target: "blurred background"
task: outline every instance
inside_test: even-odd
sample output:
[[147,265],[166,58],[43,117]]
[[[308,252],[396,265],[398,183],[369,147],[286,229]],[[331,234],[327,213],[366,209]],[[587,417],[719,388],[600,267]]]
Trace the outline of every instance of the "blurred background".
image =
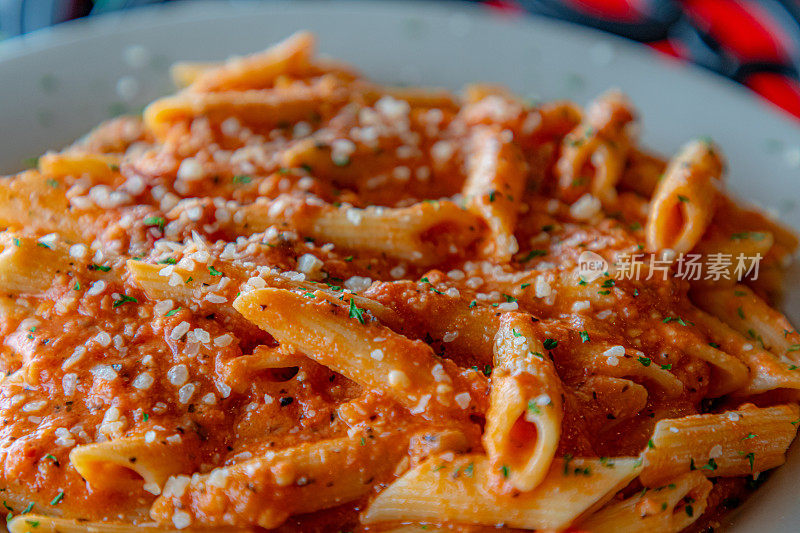
[[[680,61],[691,62],[743,84],[800,122],[800,0],[486,0],[479,2],[508,16],[548,16],[596,28],[640,42]],[[166,0],[0,0],[0,41],[69,20],[116,11],[132,9]],[[477,0],[446,0],[452,2]]]

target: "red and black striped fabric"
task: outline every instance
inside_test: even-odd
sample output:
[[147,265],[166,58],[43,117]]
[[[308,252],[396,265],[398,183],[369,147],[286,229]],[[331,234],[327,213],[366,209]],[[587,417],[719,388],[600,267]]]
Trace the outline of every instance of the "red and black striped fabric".
[[566,20],[608,31],[646,44],[656,50],[680,60],[695,63],[743,84],[800,121],[800,0],[499,0],[488,0],[486,4],[510,13],[535,13]]

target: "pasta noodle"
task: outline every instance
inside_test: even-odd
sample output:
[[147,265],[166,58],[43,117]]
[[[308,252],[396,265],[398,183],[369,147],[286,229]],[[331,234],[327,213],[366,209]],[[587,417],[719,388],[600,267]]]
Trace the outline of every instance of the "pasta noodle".
[[[800,334],[773,304],[798,241],[792,231],[734,200],[721,186],[724,171],[720,149],[707,140],[693,141],[666,160],[637,145],[632,104],[618,91],[609,91],[583,110],[569,101],[534,104],[497,85],[475,84],[459,95],[437,88],[384,86],[364,78],[348,65],[315,56],[315,36],[303,31],[262,52],[221,62],[179,63],[171,71],[180,91],[150,103],[141,116],[112,119],[63,151],[44,154],[34,168],[0,180],[0,489],[11,533],[244,532],[264,531],[465,532],[511,531],[670,532],[716,528],[725,509],[751,492],[753,482],[783,463],[800,421]],[[706,275],[688,278],[693,254]]]

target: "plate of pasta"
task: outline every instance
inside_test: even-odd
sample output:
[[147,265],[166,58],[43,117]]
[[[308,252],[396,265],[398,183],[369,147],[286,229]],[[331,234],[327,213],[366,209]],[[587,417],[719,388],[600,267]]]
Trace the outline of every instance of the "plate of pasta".
[[[616,40],[545,21],[509,22],[472,10],[387,4],[220,5],[198,3],[79,24],[0,48],[0,90],[0,121],[19,124],[20,134],[0,144],[0,272],[0,420],[0,490],[10,532],[393,532],[584,531],[588,532],[791,531],[799,516],[788,505],[799,466],[792,447],[800,422],[800,335],[791,321],[798,215],[791,204],[800,156],[796,127],[724,83],[663,63]],[[719,119],[734,110],[748,130],[732,132]],[[666,79],[674,80],[674,98],[657,91]],[[34,150],[43,153],[21,170],[18,161]],[[721,108],[708,110],[702,95],[715,94]],[[66,69],[82,53],[84,69]]]

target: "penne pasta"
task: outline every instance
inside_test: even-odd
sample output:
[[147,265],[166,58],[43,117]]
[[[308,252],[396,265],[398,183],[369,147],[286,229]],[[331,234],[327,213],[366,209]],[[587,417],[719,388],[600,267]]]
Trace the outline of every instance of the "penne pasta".
[[[294,346],[316,361],[337,371],[368,388],[379,390],[416,414],[431,418],[444,416],[460,418],[475,408],[468,392],[465,408],[456,404],[456,396],[464,393],[465,384],[454,371],[453,367],[437,361],[429,347],[417,341],[411,341],[374,322],[350,299],[349,307],[335,298],[325,297],[321,291],[303,296],[281,289],[261,289],[239,296],[233,306],[248,319],[267,331],[280,342]],[[304,341],[299,341],[296,337],[299,332]]]
[[722,172],[723,164],[716,150],[710,142],[702,141],[695,141],[684,146],[669,164],[653,195],[646,228],[647,250],[653,252],[670,249],[678,253],[687,253],[695,247],[711,222],[717,203],[718,185]]
[[486,415],[487,422],[483,440],[487,453],[491,472],[500,485],[505,484],[523,492],[531,491],[545,478],[552,462],[560,439],[563,414],[562,400],[563,392],[560,380],[551,361],[544,355],[546,351],[534,333],[529,316],[518,314],[506,314],[501,320],[501,324],[495,339],[495,352],[489,408]]
[[362,516],[362,522],[372,525],[394,520],[433,521],[445,520],[487,525],[503,524],[509,527],[528,529],[564,529],[584,515],[599,507],[636,476],[640,468],[637,461],[631,458],[618,458],[601,461],[586,459],[555,460],[541,484],[531,492],[497,495],[490,488],[493,476],[485,455],[462,455],[449,461],[441,457],[433,457],[417,466],[390,485],[371,503]]
[[696,471],[676,477],[663,486],[643,492],[619,502],[609,504],[580,524],[580,528],[593,533],[637,532],[644,533],[655,531],[667,533],[678,533],[693,524],[705,511],[709,494],[713,485],[700,473]]
[[670,478],[691,471],[699,471],[709,477],[754,475],[783,464],[787,448],[797,433],[796,421],[800,415],[800,410],[795,403],[765,408],[758,408],[751,405],[727,413],[694,415],[681,418],[660,420],[657,424],[649,447],[643,453],[644,468],[640,477],[645,486],[654,487],[664,483]]
[[195,465],[191,457],[187,455],[183,446],[171,444],[165,441],[147,442],[144,437],[120,439],[84,445],[73,448],[69,455],[70,463],[94,490],[119,491],[136,490],[132,487],[139,487],[152,494],[159,494],[168,478],[174,474],[190,472]]

